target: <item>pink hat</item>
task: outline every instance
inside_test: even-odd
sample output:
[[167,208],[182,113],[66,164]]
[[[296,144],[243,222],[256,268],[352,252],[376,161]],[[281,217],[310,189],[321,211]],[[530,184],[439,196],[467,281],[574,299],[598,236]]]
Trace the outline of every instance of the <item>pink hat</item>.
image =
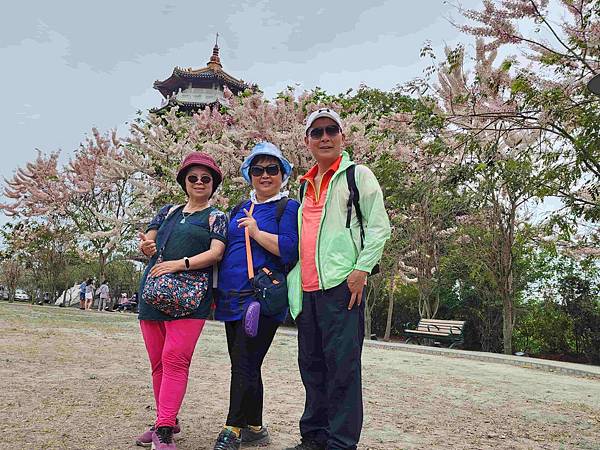
[[185,186],[185,176],[189,168],[193,166],[204,166],[213,174],[213,188],[212,193],[214,193],[222,181],[222,173],[215,161],[211,156],[205,153],[195,151],[186,156],[181,164],[176,177],[177,181],[187,193]]

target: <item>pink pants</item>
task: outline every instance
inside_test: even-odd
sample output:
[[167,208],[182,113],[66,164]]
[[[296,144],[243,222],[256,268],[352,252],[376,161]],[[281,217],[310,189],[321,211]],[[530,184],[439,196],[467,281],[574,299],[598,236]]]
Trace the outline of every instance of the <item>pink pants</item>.
[[140,325],[143,337],[150,361],[152,370],[152,379],[157,415],[155,426],[175,426],[177,416],[185,394],[188,380],[189,368],[197,341],[205,323],[205,319],[179,319],[171,321],[140,320]]

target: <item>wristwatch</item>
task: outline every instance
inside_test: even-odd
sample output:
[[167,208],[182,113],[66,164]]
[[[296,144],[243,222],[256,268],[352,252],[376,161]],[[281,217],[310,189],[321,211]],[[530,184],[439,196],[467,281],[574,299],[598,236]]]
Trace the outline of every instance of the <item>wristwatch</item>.
[[190,261],[188,257],[183,257],[186,270],[189,270],[190,268]]

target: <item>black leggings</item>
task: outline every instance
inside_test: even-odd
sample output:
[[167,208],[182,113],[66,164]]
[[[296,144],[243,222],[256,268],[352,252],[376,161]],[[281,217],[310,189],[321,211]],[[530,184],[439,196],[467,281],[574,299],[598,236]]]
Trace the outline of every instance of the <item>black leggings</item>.
[[253,339],[245,334],[241,320],[225,322],[225,326],[229,353],[231,362],[231,377],[229,410],[226,425],[243,428],[249,425],[258,426],[262,425],[263,397],[263,387],[261,373],[261,367],[265,356],[272,342],[277,329],[280,323],[272,318],[261,316],[257,334]]

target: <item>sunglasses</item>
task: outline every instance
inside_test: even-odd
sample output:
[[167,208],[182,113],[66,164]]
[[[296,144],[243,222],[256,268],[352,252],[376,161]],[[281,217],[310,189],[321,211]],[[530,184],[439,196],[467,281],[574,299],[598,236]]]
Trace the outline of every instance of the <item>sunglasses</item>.
[[207,175],[203,175],[199,177],[195,175],[189,175],[186,180],[192,184],[196,184],[199,180],[202,184],[206,184],[211,183],[212,179],[211,177]]
[[318,139],[322,138],[325,132],[329,137],[334,137],[339,134],[341,130],[338,125],[328,125],[330,126],[323,127],[311,128],[308,133],[310,137],[314,139]]
[[265,171],[268,175],[272,176],[276,176],[280,172],[280,168],[278,164],[271,164],[267,166],[263,166],[257,165],[251,166],[250,171],[251,175],[255,177],[259,177],[263,175]]

